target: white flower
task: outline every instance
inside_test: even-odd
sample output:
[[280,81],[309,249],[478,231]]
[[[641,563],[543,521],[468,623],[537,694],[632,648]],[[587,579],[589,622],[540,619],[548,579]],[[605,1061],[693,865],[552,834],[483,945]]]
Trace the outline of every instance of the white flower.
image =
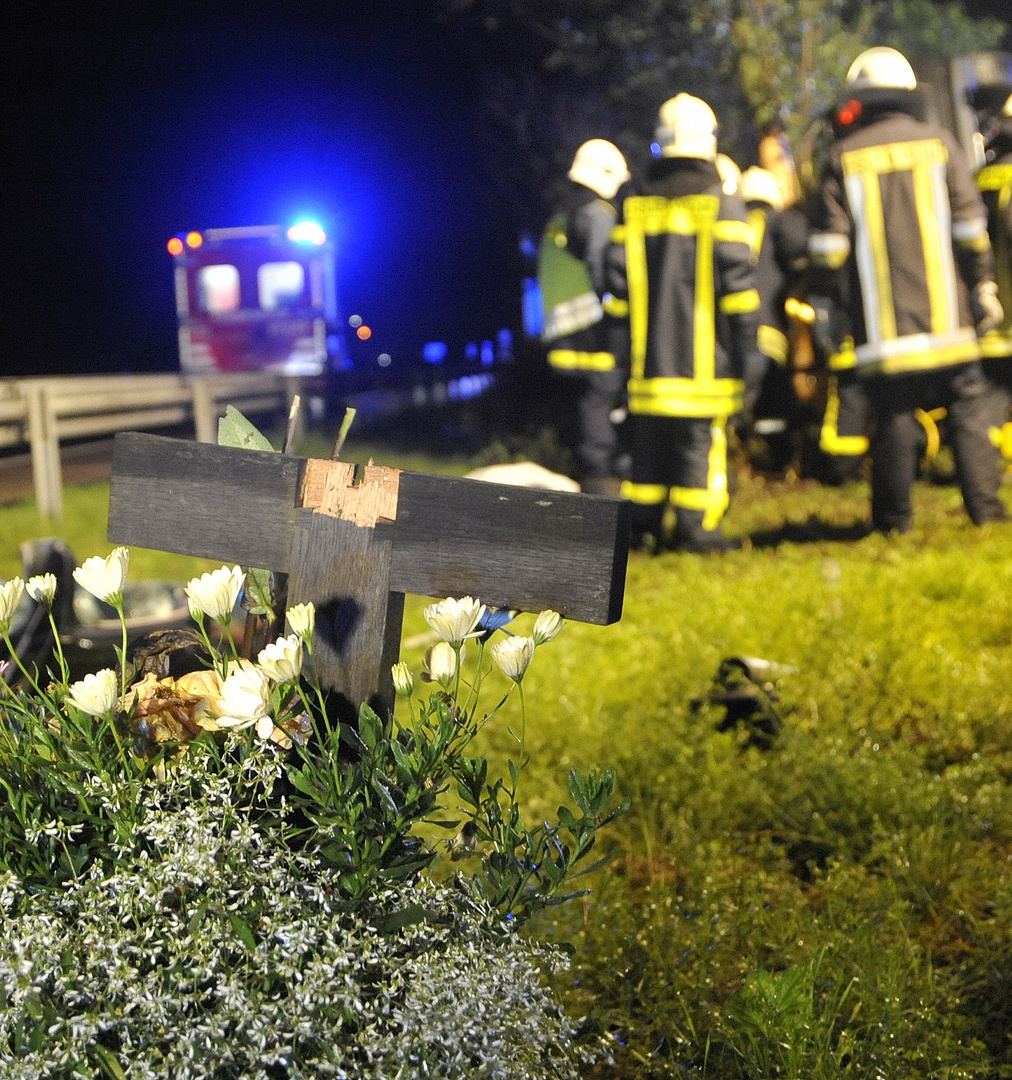
[[73,575],[76,582],[99,599],[116,607],[121,606],[129,558],[129,550],[125,547],[117,547],[105,558],[94,556],[88,559],[79,567],[74,570]]
[[523,677],[533,658],[535,650],[535,640],[531,637],[513,636],[492,645],[490,652],[493,660],[503,673],[518,683],[522,681]]
[[281,637],[261,650],[258,657],[258,663],[262,671],[270,678],[278,682],[296,682],[302,669],[303,655],[303,645],[301,637],[293,633],[290,637]]
[[533,630],[533,640],[537,646],[553,639],[560,631],[566,622],[558,612],[549,609],[541,612],[536,619]]
[[245,575],[240,566],[223,567],[190,580],[185,588],[191,613],[195,608],[222,624],[228,624],[231,620],[232,612],[237,600]]
[[414,687],[414,682],[413,675],[405,662],[399,662],[391,667],[393,682],[396,694],[401,697],[406,698],[410,697]]
[[[430,682],[438,682],[446,690],[454,678],[457,668],[457,656],[453,647],[447,641],[439,641],[426,652],[423,663],[423,680]],[[464,646],[460,646],[460,661],[464,659]]]
[[117,702],[119,681],[115,670],[106,668],[95,673],[86,675],[83,679],[70,685],[66,701],[91,716],[100,716],[111,711]]
[[23,596],[25,585],[23,579],[18,576],[0,585],[0,631],[6,633]]
[[289,627],[292,633],[307,641],[312,638],[315,628],[315,605],[311,603],[299,604],[287,610],[286,615]]
[[52,605],[57,587],[57,579],[53,573],[33,576],[27,581],[26,590],[32,599],[49,609]]
[[220,696],[215,703],[215,709],[219,714],[218,723],[220,727],[246,728],[269,716],[271,703],[270,688],[266,675],[250,661],[245,660],[230,663],[226,677],[222,684]]
[[426,621],[442,640],[454,646],[461,644],[467,637],[478,636],[475,628],[485,612],[485,606],[470,596],[465,596],[459,600],[448,598],[437,604],[431,605],[425,608],[423,614]]

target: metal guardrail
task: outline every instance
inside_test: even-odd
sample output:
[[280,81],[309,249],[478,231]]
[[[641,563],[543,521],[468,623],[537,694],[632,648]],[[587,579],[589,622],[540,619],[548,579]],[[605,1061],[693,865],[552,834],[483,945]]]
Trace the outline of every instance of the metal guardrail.
[[62,473],[60,457],[61,440],[193,422],[197,441],[216,442],[217,420],[229,403],[244,413],[256,414],[285,407],[300,390],[301,378],[265,372],[203,376],[167,374],[139,375],[94,375],[0,379],[0,448],[26,444],[30,447],[35,495],[40,513],[59,519],[62,515]]

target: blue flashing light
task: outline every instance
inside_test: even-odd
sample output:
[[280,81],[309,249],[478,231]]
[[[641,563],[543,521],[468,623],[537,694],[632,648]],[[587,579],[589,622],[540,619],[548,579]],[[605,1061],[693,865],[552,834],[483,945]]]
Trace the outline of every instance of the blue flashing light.
[[426,362],[432,364],[437,364],[442,362],[446,357],[448,350],[447,345],[443,342],[434,341],[425,344],[422,351],[423,357]]
[[520,244],[520,250],[523,255],[530,258],[535,258],[538,254],[538,249],[536,244],[530,234],[525,234],[521,237]]
[[509,328],[503,328],[498,331],[496,340],[497,348],[497,359],[503,361],[510,361],[513,357],[513,335]]
[[523,325],[526,335],[531,338],[537,338],[541,335],[544,323],[543,299],[537,278],[532,277],[523,279],[522,294],[522,307]]
[[306,220],[293,225],[287,230],[287,238],[294,242],[304,242],[319,246],[326,242],[326,234],[318,223]]
[[491,366],[494,361],[494,354],[493,345],[491,340],[486,340],[482,342],[480,352],[481,362],[483,366]]
[[661,157],[661,145],[657,142],[651,142],[650,147],[651,155],[655,158]]
[[478,359],[479,354],[479,348],[476,342],[468,342],[465,347],[465,357],[470,360]]

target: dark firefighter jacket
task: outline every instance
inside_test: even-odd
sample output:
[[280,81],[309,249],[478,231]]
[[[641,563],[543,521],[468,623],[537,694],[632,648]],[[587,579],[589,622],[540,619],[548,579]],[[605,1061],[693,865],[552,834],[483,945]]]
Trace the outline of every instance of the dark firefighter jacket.
[[615,358],[609,346],[600,297],[605,288],[605,258],[617,213],[613,205],[583,185],[570,181],[566,197],[546,227],[539,250],[538,275],[544,311],[543,340],[549,344],[548,361],[554,367],[570,370],[605,371],[615,368]]
[[1003,119],[999,133],[990,146],[996,157],[977,174],[977,186],[982,193],[988,214],[988,226],[995,257],[995,279],[998,285],[999,295],[1005,314],[1002,325],[981,338],[981,352],[986,357],[1004,357],[1012,361],[1012,119]]
[[980,354],[971,313],[969,290],[992,276],[992,258],[983,203],[968,165],[953,136],[900,110],[905,91],[865,108],[861,122],[834,143],[814,202],[809,250],[812,269],[811,295],[827,295],[836,308],[832,335],[841,354],[851,353],[858,374],[919,372],[977,360]]
[[673,158],[657,160],[643,194],[625,200],[609,257],[609,286],[619,311],[627,300],[630,340],[629,412],[636,414],[676,417],[715,417],[732,415],[742,407],[746,361],[756,354],[759,300],[752,250],[753,235],[742,199],[724,194],[715,166],[702,160]]
[[753,251],[757,258],[757,285],[761,301],[758,334],[758,347],[763,354],[782,366],[788,362],[788,318],[786,306],[790,292],[807,268],[809,226],[804,212],[797,206],[778,211],[765,202],[755,201],[748,203],[748,219],[755,236]]

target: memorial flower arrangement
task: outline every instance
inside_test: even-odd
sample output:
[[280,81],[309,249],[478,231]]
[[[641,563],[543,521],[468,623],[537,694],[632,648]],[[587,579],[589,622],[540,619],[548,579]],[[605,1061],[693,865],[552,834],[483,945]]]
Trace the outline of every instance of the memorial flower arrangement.
[[[119,547],[106,558],[89,558],[73,575],[79,584],[118,611],[123,630],[117,664],[71,682],[52,613],[57,581],[50,575],[0,584],[0,634],[21,674],[0,686],[0,1073],[9,1080],[91,1078],[256,1078],[569,1077],[603,1051],[558,1008],[546,981],[566,956],[531,943],[516,931],[532,913],[574,895],[573,879],[588,869],[597,831],[626,808],[613,805],[613,771],[569,775],[574,807],[560,807],[556,821],[528,827],[520,810],[527,716],[523,676],[565,624],[554,611],[538,615],[530,635],[509,631],[516,613],[491,610],[472,597],[444,599],[424,612],[439,641],[428,651],[420,680],[432,684],[425,697],[406,663],[396,664],[391,677],[408,715],[403,720],[362,707],[356,725],[334,721],[314,669],[315,611],[311,603],[290,608],[258,650],[232,632],[232,614],[245,582],[241,567],[224,567],[187,584],[197,668],[175,677],[129,653],[122,599],[130,553]],[[49,672],[19,662],[9,633],[24,594],[48,612],[56,648]],[[516,758],[499,778],[470,744],[514,693],[522,706]],[[482,703],[492,687],[498,701],[487,711]]]

